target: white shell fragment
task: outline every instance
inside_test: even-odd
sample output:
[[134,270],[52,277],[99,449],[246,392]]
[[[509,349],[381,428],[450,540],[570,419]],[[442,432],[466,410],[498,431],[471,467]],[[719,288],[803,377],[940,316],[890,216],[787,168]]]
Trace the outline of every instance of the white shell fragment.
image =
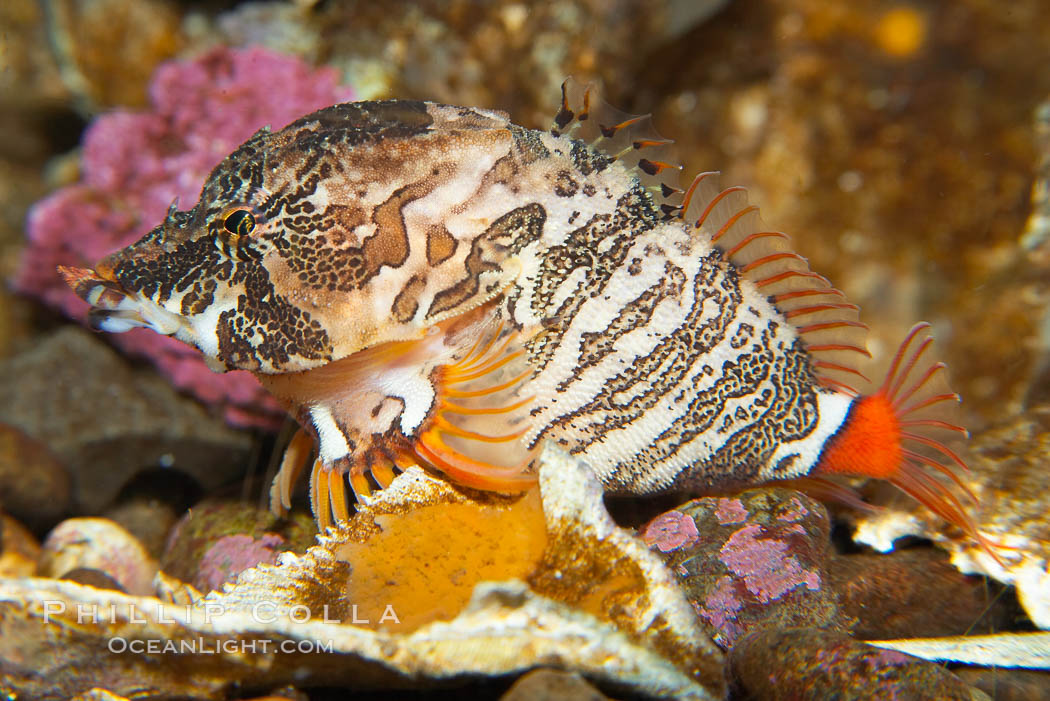
[[1034,669],[1050,669],[1050,633],[1038,632],[1034,633],[1006,633],[991,635],[920,639],[909,639],[868,642],[872,645],[895,650],[928,660],[960,663],[984,666],[1029,668]]

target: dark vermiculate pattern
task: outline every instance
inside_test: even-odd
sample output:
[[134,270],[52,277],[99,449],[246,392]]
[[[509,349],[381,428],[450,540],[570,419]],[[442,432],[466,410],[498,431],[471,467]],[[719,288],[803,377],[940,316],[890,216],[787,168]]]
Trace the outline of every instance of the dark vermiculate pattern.
[[510,254],[517,252],[541,236],[546,216],[544,209],[539,204],[530,204],[510,211],[495,221],[471,243],[471,249],[464,262],[464,276],[460,281],[436,294],[427,313],[427,317],[434,317],[459,305],[479,292],[481,273],[498,270],[501,262]]
[[[538,369],[544,368],[556,349],[561,338],[579,310],[588,299],[601,294],[615,270],[623,263],[633,243],[633,237],[652,228],[658,221],[652,202],[641,190],[635,189],[623,195],[617,202],[614,213],[593,215],[585,224],[570,232],[563,244],[552,246],[543,252],[539,278],[531,303],[534,313],[541,318],[553,319],[548,332],[527,343],[531,363]],[[585,272],[579,294],[570,295],[557,309],[553,309],[553,298],[558,288],[576,271],[581,269]],[[599,245],[607,238],[613,241],[611,247],[602,254],[597,253]]]
[[[737,312],[741,299],[738,281],[734,269],[723,260],[718,252],[711,252],[702,263],[693,280],[693,303],[682,324],[658,342],[651,353],[610,377],[593,399],[576,410],[557,419],[544,429],[540,436],[557,431],[574,435],[577,439],[569,446],[572,452],[581,452],[594,442],[602,440],[607,434],[632,423],[681,383],[695,362],[722,341]],[[704,305],[709,300],[718,313],[705,319]]]

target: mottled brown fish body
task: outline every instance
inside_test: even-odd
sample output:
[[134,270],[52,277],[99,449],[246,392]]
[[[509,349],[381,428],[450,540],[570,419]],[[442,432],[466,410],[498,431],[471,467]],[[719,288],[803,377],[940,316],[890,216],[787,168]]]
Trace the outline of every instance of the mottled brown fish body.
[[[783,234],[765,229],[740,188],[718,189],[704,173],[684,192],[673,182],[676,167],[660,159],[667,142],[648,131],[647,121],[598,105],[588,89],[568,84],[552,131],[524,130],[497,112],[411,101],[340,104],[306,116],[277,132],[260,131],[216,167],[191,211],[175,211],[143,240],[103,261],[97,271],[66,270],[70,283],[96,307],[96,325],[114,332],[145,325],[198,346],[215,367],[253,370],[305,427],[289,448],[273,493],[278,509],[289,504],[291,484],[318,445],[310,491],[321,524],[346,516],[345,481],[361,496],[413,463],[433,467],[468,486],[506,491],[525,488],[535,479],[531,463],[543,442],[553,441],[589,464],[609,490],[632,493],[755,482],[811,474],[834,436],[837,465],[851,464],[860,436],[867,436],[876,419],[840,438],[856,401],[854,358],[866,353],[855,307],[790,249]],[[866,412],[894,429],[893,408]]]

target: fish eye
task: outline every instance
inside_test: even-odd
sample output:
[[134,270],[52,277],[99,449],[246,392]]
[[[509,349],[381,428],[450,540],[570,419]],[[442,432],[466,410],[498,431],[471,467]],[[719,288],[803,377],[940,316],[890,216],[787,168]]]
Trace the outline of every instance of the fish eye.
[[218,230],[215,242],[220,251],[229,257],[239,260],[258,257],[258,253],[253,247],[253,242],[250,236],[256,228],[257,221],[251,211],[245,208],[230,209],[221,217],[221,226]]
[[243,209],[238,209],[226,214],[223,224],[225,230],[230,233],[239,236],[245,236],[250,234],[254,229],[256,224],[254,216],[250,211]]

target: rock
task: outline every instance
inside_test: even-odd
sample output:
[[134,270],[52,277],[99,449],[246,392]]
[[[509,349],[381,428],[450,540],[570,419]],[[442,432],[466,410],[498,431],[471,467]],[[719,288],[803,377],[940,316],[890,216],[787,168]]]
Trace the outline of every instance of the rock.
[[67,98],[67,91],[62,82],[59,68],[52,55],[47,40],[44,8],[31,0],[10,0],[0,5],[0,24],[8,30],[5,34],[4,70],[0,72],[0,89],[6,113],[16,111],[10,103],[21,104],[41,104]]
[[61,579],[75,582],[99,589],[110,589],[116,591],[124,592],[125,591],[120,582],[101,570],[83,567],[79,567],[68,571],[59,578]]
[[689,600],[712,637],[722,646],[730,647],[738,636],[756,627],[768,626],[778,628],[803,625],[842,628],[849,622],[839,613],[826,568],[830,523],[825,508],[815,500],[792,490],[774,488],[745,491],[735,497],[707,497],[695,500],[662,515],[640,529],[641,538],[664,557],[670,569],[677,574]]
[[840,701],[868,701],[872,699],[936,699],[940,701],[988,701],[988,697],[969,686],[939,665],[895,651],[868,646],[835,631],[800,628],[775,629],[763,628],[741,636],[730,651],[728,673],[733,698],[745,698],[757,701],[785,701],[799,699],[836,699]]
[[500,696],[500,701],[608,701],[608,697],[597,690],[578,674],[554,669],[538,669],[527,673],[518,679],[507,692]]
[[1010,598],[997,597],[983,578],[966,576],[951,565],[944,554],[932,548],[917,548],[884,555],[855,554],[833,557],[829,563],[829,585],[838,595],[839,606],[843,613],[858,620],[851,633],[857,638],[864,640],[886,640],[900,638],[947,636],[1006,629],[1011,623],[1016,610],[1007,603]]
[[1045,701],[1048,689],[1050,689],[1050,671],[1044,670],[1011,669],[997,668],[988,669],[969,667],[961,667],[954,672],[963,681],[984,692],[997,701]]
[[35,573],[40,551],[40,546],[32,534],[20,523],[6,514],[0,514],[0,578],[31,576]]
[[97,570],[101,575],[118,583],[122,591],[135,595],[148,595],[153,593],[152,580],[158,568],[156,563],[137,539],[121,527],[109,520],[97,518],[73,518],[62,522],[51,531],[43,543],[38,566],[38,574],[45,577],[60,578],[75,570]]
[[[470,501],[433,498],[418,501],[409,509],[404,501],[396,512],[381,510],[360,512],[346,542],[334,550],[338,559],[349,564],[352,569],[346,588],[348,600],[357,606],[350,614],[364,625],[390,631],[410,631],[437,620],[451,620],[467,606],[479,581],[524,580],[536,571],[549,541],[538,489],[519,498],[477,496]],[[382,616],[388,605],[397,612],[395,620]],[[494,540],[493,532],[505,534]]]
[[[194,203],[209,172],[227,155],[260,128],[271,125],[276,129],[316,109],[351,98],[350,90],[337,85],[337,74],[330,68],[315,69],[296,58],[254,48],[235,50],[220,46],[187,60],[164,63],[152,75],[149,86],[150,108],[136,112],[120,109],[93,119],[82,137],[80,178],[33,205],[24,224],[28,242],[13,281],[16,289],[85,322],[89,306],[76,296],[57,272],[57,265],[93,266],[105,255],[134,242],[163,220],[172,202]],[[175,386],[218,408],[232,425],[275,428],[285,412],[249,372],[239,371],[217,374],[208,369],[199,351],[168,336],[136,332],[109,336],[108,341],[130,354],[149,358]],[[87,12],[98,26],[107,22],[96,13],[113,4],[132,15],[162,0],[90,0],[55,0],[57,17]],[[115,50],[100,50],[101,58],[120,57],[124,42]],[[119,27],[126,14],[117,11],[114,25]],[[153,63],[147,61],[134,67],[152,70]],[[89,42],[82,47],[90,52],[99,49]]]
[[[609,86],[627,87],[644,57],[671,43],[727,4],[727,0],[652,0],[642,5],[632,0],[608,0],[599,4],[581,0],[562,0],[528,5],[512,0],[496,0],[472,5],[426,0],[405,5],[333,4],[302,2],[291,7],[283,3],[239,5],[202,31],[195,41],[240,45],[262,45],[313,60],[319,55],[341,69],[363,100],[406,95],[454,104],[492,106],[529,117],[546,127],[559,86],[565,76],[602,77]],[[602,32],[587,32],[589,27],[602,27]]]
[[95,687],[72,697],[71,701],[130,701],[127,697],[118,695],[104,689]]
[[170,505],[155,499],[134,499],[115,506],[105,511],[103,516],[117,523],[134,535],[154,558],[160,559],[164,552],[166,543],[172,529],[179,520],[179,513]]
[[250,435],[227,428],[193,401],[178,394],[165,380],[148,371],[134,369],[92,333],[66,326],[41,340],[36,346],[0,364],[0,420],[16,426],[48,447],[68,468],[73,480],[73,504],[81,512],[96,513],[110,503],[124,484],[142,469],[159,466],[184,472],[209,491],[239,478],[251,444]]
[[[790,235],[813,269],[844,290],[872,328],[871,351],[887,362],[898,340],[917,318],[931,321],[973,430],[1018,410],[1032,380],[1033,365],[1047,344],[1043,330],[1050,276],[1029,264],[1017,241],[1029,212],[1038,153],[1033,143],[1033,115],[1050,92],[1050,77],[1044,69],[1050,59],[1050,6],[1042,0],[1018,0],[1006,14],[998,4],[975,0],[946,3],[827,3],[820,0],[788,0],[774,4],[737,0],[692,32],[673,50],[653,54],[625,94],[655,114],[662,133],[675,135],[687,174],[720,169],[724,183],[748,187],[767,224]],[[985,89],[974,89],[974,75],[980,75]],[[886,36],[907,37],[906,48]]]
[[51,46],[62,69],[64,82],[80,103],[81,109],[88,113],[117,105],[139,105],[146,101],[146,82],[158,63],[174,55],[180,44],[179,17],[176,4],[168,0],[55,0],[49,3],[48,33]]
[[199,486],[188,476],[176,471],[160,468],[141,472],[121,490],[115,503],[101,514],[122,526],[139,539],[152,555],[159,560],[163,554],[173,527],[192,505],[198,502],[202,495]]
[[274,516],[271,512],[243,502],[215,500],[207,500],[196,505],[182,517],[171,531],[161,562],[165,572],[186,582],[203,592],[221,588],[223,583],[234,581],[243,570],[262,564],[274,564],[282,551],[302,553],[313,543],[314,529],[312,520],[302,513],[285,520]]
[[66,468],[41,444],[10,424],[0,423],[0,507],[36,529],[45,529],[57,522],[70,506],[71,492],[71,480]]

